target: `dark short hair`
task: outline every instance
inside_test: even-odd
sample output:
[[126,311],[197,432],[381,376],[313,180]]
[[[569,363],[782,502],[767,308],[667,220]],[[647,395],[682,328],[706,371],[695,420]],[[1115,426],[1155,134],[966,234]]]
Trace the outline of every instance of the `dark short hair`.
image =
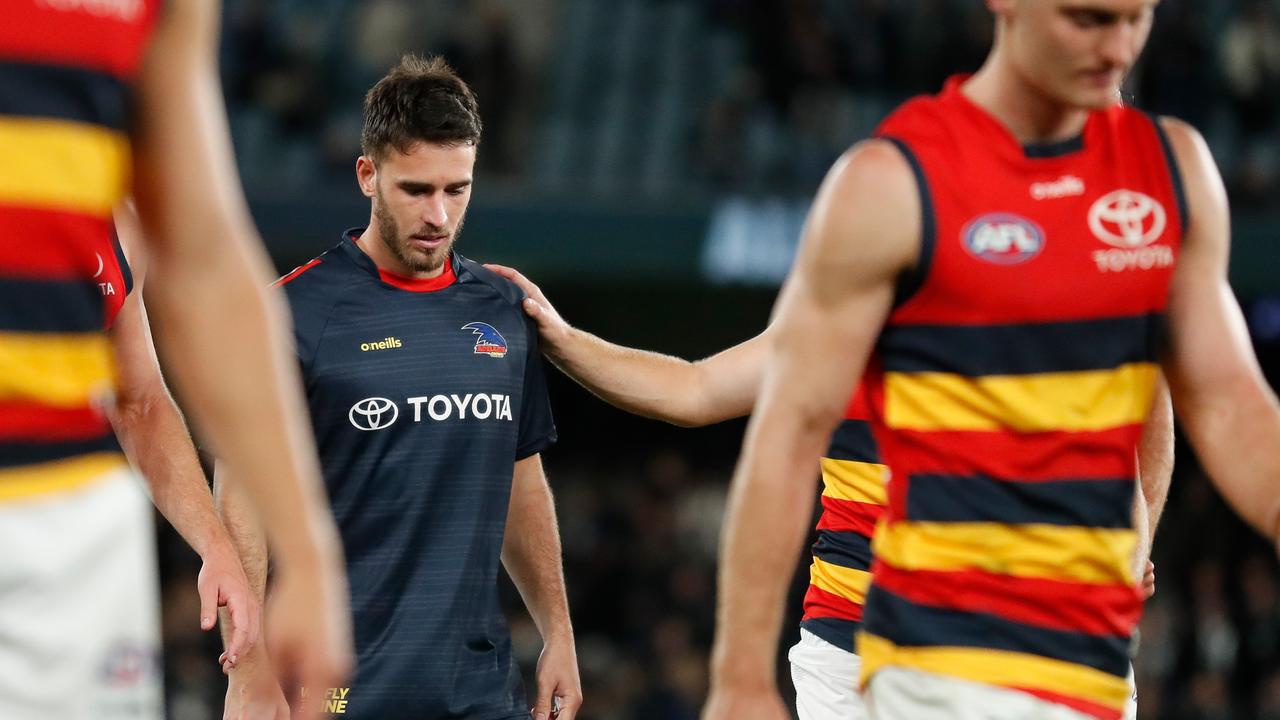
[[416,141],[447,145],[478,145],[481,137],[482,125],[476,100],[470,88],[440,56],[425,58],[410,54],[403,57],[397,65],[368,91],[364,100],[361,144],[363,153],[371,157],[381,157],[389,146],[404,154]]

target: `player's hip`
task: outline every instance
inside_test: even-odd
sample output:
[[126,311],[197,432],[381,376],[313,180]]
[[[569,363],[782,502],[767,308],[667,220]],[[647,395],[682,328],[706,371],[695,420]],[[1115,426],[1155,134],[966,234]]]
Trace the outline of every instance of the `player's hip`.
[[789,650],[792,678],[796,693],[796,709],[800,720],[864,720],[868,717],[857,683],[862,660],[854,653],[833,644],[802,627],[800,640]]
[[32,720],[145,719],[161,717],[157,578],[155,568],[154,535],[150,505],[131,471],[117,468],[79,489],[0,506],[0,543],[6,550],[0,564],[0,649],[0,717],[20,717]]

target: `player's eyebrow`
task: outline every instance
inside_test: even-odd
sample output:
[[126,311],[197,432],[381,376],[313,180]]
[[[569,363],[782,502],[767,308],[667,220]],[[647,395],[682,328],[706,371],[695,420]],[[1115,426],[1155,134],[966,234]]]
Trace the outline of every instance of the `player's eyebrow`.
[[435,185],[431,183],[409,180],[401,180],[396,182],[396,186],[401,189],[410,192],[423,192],[430,193],[435,190]]
[[[401,180],[396,182],[397,187],[407,192],[420,192],[429,194],[435,191],[437,187],[434,183],[411,180]],[[473,182],[472,178],[444,185],[446,190],[456,190],[463,189],[472,185]]]

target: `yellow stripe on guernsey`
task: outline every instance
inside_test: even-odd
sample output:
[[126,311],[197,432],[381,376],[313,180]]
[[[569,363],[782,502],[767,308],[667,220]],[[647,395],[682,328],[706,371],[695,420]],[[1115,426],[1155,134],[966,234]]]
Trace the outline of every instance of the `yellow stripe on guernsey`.
[[1097,431],[1144,422],[1151,406],[1158,369],[1153,363],[1133,363],[1106,370],[1003,376],[969,377],[945,373],[885,373],[885,412],[887,424],[892,428],[925,431],[986,431],[1011,430],[1019,432]]
[[130,165],[130,146],[126,134],[89,124],[57,120],[35,119],[18,119],[0,116],[0,156],[3,160],[4,172],[0,173],[0,204],[56,209],[96,216],[106,216],[125,192],[129,181]]
[[873,555],[896,568],[909,571],[952,571],[975,570],[1010,576],[1092,584],[1134,584],[1132,561],[1137,545],[1137,533],[1130,529],[1108,529],[1034,524],[1012,525],[997,523],[948,523],[903,521],[880,526],[873,541]]
[[811,583],[820,589],[837,596],[845,598],[857,604],[864,604],[866,595],[871,579],[871,574],[865,571],[834,565],[814,556],[810,571]]
[[887,666],[908,667],[931,673],[992,685],[1045,691],[1065,696],[1076,697],[1116,710],[1122,710],[1130,692],[1125,679],[1082,665],[1034,655],[1008,651],[957,647],[899,647],[880,637],[863,632],[858,635],[857,650],[862,659],[860,685],[865,686],[874,673]]
[[884,474],[886,469],[884,465],[878,464],[826,458],[820,460],[824,488],[823,495],[842,500],[883,505],[887,504],[887,497]]
[[67,334],[40,334],[0,333],[0,401],[29,401],[62,408],[83,407],[109,398],[114,386],[115,374],[114,361],[109,339],[101,333]]
[[26,466],[0,471],[0,503],[73,490],[104,477],[110,472],[125,467],[127,463],[124,456],[117,452],[102,452],[83,455],[63,460]]

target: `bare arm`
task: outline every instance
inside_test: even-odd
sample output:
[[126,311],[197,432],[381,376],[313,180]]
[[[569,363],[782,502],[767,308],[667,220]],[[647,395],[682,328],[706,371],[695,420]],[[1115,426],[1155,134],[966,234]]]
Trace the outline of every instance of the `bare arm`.
[[1280,404],[1267,385],[1255,358],[1241,311],[1227,283],[1229,217],[1225,190],[1205,142],[1192,128],[1180,122],[1165,120],[1164,124],[1183,174],[1191,219],[1170,291],[1169,310],[1172,348],[1164,364],[1178,417],[1204,468],[1227,500],[1248,523],[1274,541],[1280,529]]
[[1172,407],[1167,383],[1160,377],[1151,411],[1144,425],[1137,450],[1139,478],[1134,507],[1134,523],[1139,535],[1139,545],[1135,563],[1135,577],[1143,578],[1143,589],[1149,598],[1154,592],[1154,567],[1149,561],[1158,525],[1168,496],[1174,461],[1174,424]]
[[192,415],[218,455],[244,480],[248,495],[261,514],[281,560],[281,588],[274,599],[284,608],[271,628],[281,669],[295,680],[319,687],[336,684],[350,666],[350,632],[339,544],[327,511],[312,440],[304,416],[297,370],[285,341],[289,335],[280,302],[264,290],[270,278],[266,259],[247,212],[234,168],[216,69],[217,3],[194,0],[172,0],[166,6],[139,76],[134,148],[135,194],[152,263],[149,296],[161,346],[181,394],[191,402]]
[[565,322],[536,284],[512,268],[496,265],[486,265],[516,283],[528,295],[523,308],[538,323],[541,350],[560,370],[604,401],[628,412],[685,427],[699,427],[749,414],[755,401],[764,367],[769,330],[708,358],[693,362],[661,353],[625,347],[609,342]]
[[561,547],[553,500],[539,456],[535,454],[516,463],[501,558],[504,566],[518,589],[544,641],[544,649],[538,665],[538,702],[534,709],[535,720],[544,720],[550,716],[553,696],[559,699],[559,719],[571,720],[582,701],[575,646],[569,614],[562,567]]
[[[266,534],[257,515],[248,500],[242,483],[227,483],[225,468],[219,463],[215,467],[214,490],[214,501],[217,513],[245,575],[250,592],[259,603],[265,602],[269,560]],[[231,628],[235,626],[234,619],[224,616],[222,626],[224,645],[229,644]],[[252,655],[264,660],[265,654],[255,650]]]
[[[870,141],[859,146],[834,166],[817,197],[807,223],[799,256],[781,295],[774,322],[775,330],[760,397],[733,480],[722,539],[716,640],[712,658],[713,694],[707,717],[739,717],[749,709],[768,704],[772,709],[757,717],[784,717],[775,686],[774,664],[786,588],[792,575],[812,510],[818,461],[863,369],[867,357],[892,304],[895,278],[915,261],[919,245],[919,199],[908,164],[898,151],[884,141]],[[823,353],[809,352],[814,337],[823,337]]]
[[[201,600],[201,628],[212,629],[220,604],[237,620],[235,634],[228,634],[228,655],[236,659],[258,641],[260,605],[252,596],[232,543],[215,515],[209,488],[185,424],[166,387],[155,356],[140,290],[144,277],[141,263],[135,265],[135,291],[125,302],[110,333],[119,371],[118,394],[111,420],[127,456],[146,479],[156,507],[200,556],[203,562],[197,585]],[[128,221],[117,223],[123,243],[130,244]]]
[[[215,467],[214,496],[218,514],[226,528],[244,569],[251,590],[259,602],[264,602],[269,563],[267,541],[259,519],[247,499],[241,483],[227,482],[224,469],[220,464]],[[270,660],[261,645],[250,649],[235,667],[224,667],[229,677],[224,704],[224,720],[286,720],[289,715],[288,706],[281,689],[275,678]],[[234,622],[224,612],[221,625],[224,645],[229,643]]]
[[120,376],[112,423],[130,461],[146,479],[156,506],[195,551],[203,557],[209,552],[232,551],[229,539],[215,515],[211,495],[186,427],[163,382],[149,340],[144,307],[139,296],[134,294],[124,303],[111,334]]

